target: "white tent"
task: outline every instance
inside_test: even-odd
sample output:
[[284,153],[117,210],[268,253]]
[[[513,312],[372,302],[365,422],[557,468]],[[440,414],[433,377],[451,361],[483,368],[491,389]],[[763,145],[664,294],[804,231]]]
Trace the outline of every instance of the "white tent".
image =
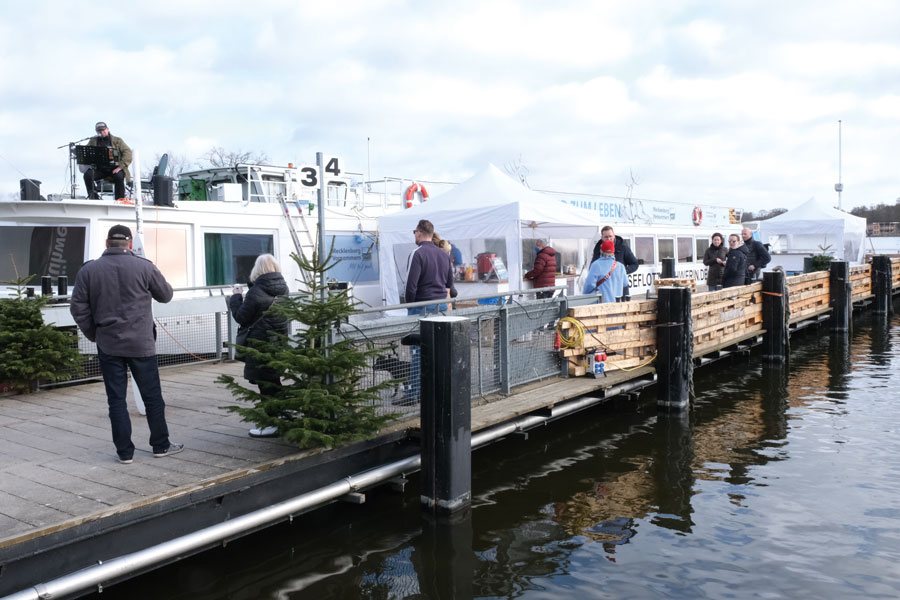
[[[474,244],[487,242],[504,249],[511,290],[521,289],[522,260],[521,253],[523,239],[540,238],[595,238],[599,230],[598,220],[593,212],[570,206],[558,200],[531,190],[504,174],[491,164],[485,169],[470,179],[438,197],[405,210],[378,218],[379,262],[383,296],[387,304],[397,303],[405,286],[408,256],[415,247],[412,232],[420,219],[430,220],[442,238],[455,242],[472,239]],[[491,245],[470,250],[491,250]]]
[[848,214],[812,198],[803,204],[783,214],[759,223],[761,242],[770,244],[770,251],[773,255],[773,264],[778,264],[778,254],[801,256],[830,253],[837,259],[860,264],[864,257],[864,242],[866,234],[866,219]]

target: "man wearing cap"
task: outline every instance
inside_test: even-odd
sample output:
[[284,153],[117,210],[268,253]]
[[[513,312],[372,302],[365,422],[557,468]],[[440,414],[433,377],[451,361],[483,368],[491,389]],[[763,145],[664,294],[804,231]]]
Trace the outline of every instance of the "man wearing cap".
[[602,302],[615,302],[623,296],[626,279],[626,273],[624,265],[616,260],[615,255],[616,249],[614,241],[608,240],[601,243],[600,256],[591,265],[586,278],[584,287],[583,294],[591,294],[598,293],[602,295]]
[[86,262],[78,272],[70,302],[70,311],[78,326],[89,340],[97,343],[97,354],[107,393],[112,434],[119,461],[127,465],[132,463],[135,447],[131,439],[131,423],[126,404],[127,370],[129,367],[145,404],[151,444],[154,457],[163,457],[183,451],[184,445],[170,443],[156,357],[155,332],[151,304],[153,299],[165,304],[173,298],[173,289],[152,262],[137,256],[131,251],[132,235],[128,227],[116,225],[109,229],[104,253],[98,259]]
[[[638,261],[630,248],[621,236],[616,235],[612,226],[606,225],[601,230],[601,238],[595,245],[592,256],[591,264],[599,258],[601,254],[601,246],[604,241],[613,241],[615,245],[615,258],[617,262],[624,265],[626,275],[632,273],[638,269],[639,265]],[[630,289],[628,281],[626,276],[625,286],[623,292],[623,296],[628,298]]]
[[102,168],[91,166],[84,173],[84,180],[89,199],[99,199],[99,195],[94,188],[94,182],[98,180],[110,179],[114,183],[115,199],[125,198],[125,182],[131,180],[129,166],[132,160],[132,152],[129,146],[120,138],[111,134],[106,122],[98,122],[95,126],[96,135],[89,140],[88,145],[99,147],[112,148],[117,156],[115,165]]

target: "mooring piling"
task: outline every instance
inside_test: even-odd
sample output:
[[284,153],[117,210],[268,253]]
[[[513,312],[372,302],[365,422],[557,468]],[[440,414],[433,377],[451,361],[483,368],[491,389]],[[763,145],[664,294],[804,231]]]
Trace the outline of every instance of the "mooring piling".
[[471,502],[471,428],[470,321],[463,317],[433,317],[420,320],[422,344],[422,373],[421,377],[422,483],[421,501],[425,509],[436,514],[451,514],[468,507]]
[[660,287],[657,304],[658,312],[657,345],[658,407],[670,410],[683,410],[689,406],[690,384],[693,371],[692,348],[693,333],[691,323],[691,289],[686,287]]
[[832,261],[830,265],[829,287],[831,314],[830,319],[830,330],[835,331],[844,331],[849,332],[851,328],[852,304],[852,289],[849,263],[845,261]]

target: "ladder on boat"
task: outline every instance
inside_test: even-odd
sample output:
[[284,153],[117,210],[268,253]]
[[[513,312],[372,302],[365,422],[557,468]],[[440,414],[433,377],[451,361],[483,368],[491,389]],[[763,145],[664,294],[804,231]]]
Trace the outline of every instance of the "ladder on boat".
[[[282,211],[282,215],[285,221],[293,243],[297,255],[301,257],[304,256],[302,244],[295,228],[290,213],[288,203],[283,194],[279,194],[278,196]],[[311,248],[315,248],[315,243],[312,237],[301,206],[298,200],[295,204],[307,238],[307,246]]]

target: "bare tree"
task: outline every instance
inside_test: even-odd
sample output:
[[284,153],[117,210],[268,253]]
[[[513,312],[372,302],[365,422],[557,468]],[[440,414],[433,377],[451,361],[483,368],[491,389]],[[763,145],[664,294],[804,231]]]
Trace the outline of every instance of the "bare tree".
[[[167,152],[168,156],[166,172],[160,174],[170,176],[177,179],[178,175],[183,172],[190,170],[191,165],[186,156]],[[142,178],[147,181],[152,177],[153,171],[159,164],[163,154],[157,152],[154,156],[154,159],[150,165],[142,165]]]
[[231,167],[241,164],[257,164],[264,165],[269,163],[269,157],[263,152],[243,151],[239,149],[235,151],[230,151],[220,147],[213,147],[203,155],[198,163],[199,168],[216,167]]
[[504,164],[504,169],[507,174],[518,180],[526,187],[531,188],[527,181],[527,176],[530,171],[525,165],[522,159],[521,154],[515,161]]

